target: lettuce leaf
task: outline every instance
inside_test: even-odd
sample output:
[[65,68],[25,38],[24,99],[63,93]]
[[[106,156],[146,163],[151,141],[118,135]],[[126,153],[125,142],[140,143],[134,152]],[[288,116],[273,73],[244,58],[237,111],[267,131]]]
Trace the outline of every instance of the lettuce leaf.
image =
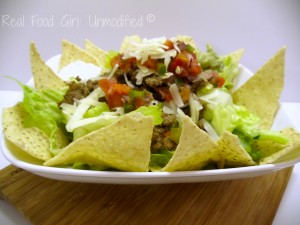
[[159,171],[168,164],[169,161],[172,157],[174,153],[173,151],[165,150],[161,150],[159,151],[150,155],[150,159],[149,168],[152,172]]
[[132,112],[139,112],[143,114],[145,116],[152,116],[154,119],[154,125],[158,125],[162,124],[163,120],[162,115],[162,107],[159,105],[155,105],[151,106],[144,106],[140,107]]
[[234,105],[234,104],[225,105],[219,104],[213,109],[212,113],[212,117],[211,124],[220,136],[225,130],[232,132],[237,129],[246,135],[251,137],[255,137],[259,135],[259,126],[260,118],[253,114],[249,112],[249,110],[243,106]]
[[18,84],[22,87],[24,95],[22,104],[24,108],[29,115],[26,119],[24,123],[24,127],[36,127],[43,131],[50,139],[50,149],[56,148],[56,141],[55,134],[57,130],[61,125],[66,123],[65,118],[58,104],[62,101],[67,90],[68,89],[42,90],[37,90],[16,80]]
[[225,79],[225,82],[222,88],[229,89],[233,88],[234,84],[234,80],[237,75],[239,74],[239,70],[238,63],[234,61],[234,60],[231,55],[221,56],[222,64],[219,75]]
[[239,74],[239,66],[237,62],[235,62],[235,61],[231,55],[220,56],[214,51],[213,46],[209,44],[205,47],[207,48],[206,52],[202,52],[198,51],[197,54],[198,61],[200,64],[203,70],[214,70],[218,72],[220,76],[224,78],[225,82],[222,88],[227,90],[232,88],[234,85],[234,81],[235,77]]

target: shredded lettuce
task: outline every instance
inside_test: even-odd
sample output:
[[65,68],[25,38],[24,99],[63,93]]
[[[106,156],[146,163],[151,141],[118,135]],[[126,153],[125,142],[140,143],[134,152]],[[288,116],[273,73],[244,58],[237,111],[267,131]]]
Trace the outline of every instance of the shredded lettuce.
[[203,70],[205,70],[210,69],[219,71],[222,65],[222,61],[218,55],[214,50],[212,46],[213,45],[207,44],[206,47],[206,52],[202,52],[198,50],[197,53],[198,62],[199,62]]
[[103,70],[102,68],[103,73],[105,73],[109,72],[112,68],[110,61],[111,63],[111,59],[112,59],[119,54],[117,51],[116,51],[111,50],[107,52],[104,65],[103,66]]
[[89,118],[101,115],[104,112],[109,112],[110,110],[108,106],[105,102],[100,102],[99,104],[87,110],[83,116],[83,118]]
[[256,162],[261,156],[260,152],[252,148],[253,140],[267,140],[281,144],[287,144],[290,140],[284,136],[280,132],[274,131],[269,131],[260,129],[260,118],[248,111],[248,109],[243,106],[234,105],[234,104],[224,106],[220,104],[212,110],[212,117],[210,123],[220,136],[225,130],[227,130],[238,136],[240,143],[244,148],[251,156]]
[[240,130],[240,131],[248,136],[252,136],[253,137],[258,136],[259,125],[260,119],[255,115],[249,112],[249,110],[243,106],[234,105],[234,104],[225,105],[219,104],[214,109],[212,113],[212,118],[211,123],[214,128],[220,136],[225,130],[227,130],[231,132],[236,129]]
[[227,56],[222,56],[220,59],[223,61],[220,71],[219,75],[225,79],[225,84],[224,82],[223,88],[229,89],[233,88],[234,84],[234,80],[237,75],[239,74],[239,70],[238,63],[234,61],[234,60],[231,55],[225,55]]
[[158,125],[162,124],[163,120],[162,115],[162,109],[161,105],[154,105],[152,106],[144,106],[140,107],[134,111],[132,112],[139,112],[143,114],[145,116],[152,116],[154,119],[154,125]]
[[238,63],[234,61],[233,57],[230,55],[220,56],[214,51],[213,46],[209,44],[205,47],[207,48],[206,52],[202,52],[198,51],[197,53],[198,61],[200,64],[203,70],[214,70],[218,72],[220,76],[224,78],[225,82],[223,86],[223,89],[229,90],[230,89],[234,86],[234,81],[235,77],[239,74],[239,67]]
[[166,166],[169,161],[172,157],[174,153],[173,151],[165,150],[159,150],[158,152],[154,153],[151,154],[150,157],[149,169],[154,172],[155,171],[159,171],[164,167]]
[[87,134],[102,128],[111,124],[116,121],[119,117],[115,116],[117,117],[106,117],[108,118],[102,117],[104,118],[98,118],[97,116],[97,120],[93,121],[92,123],[88,123],[84,125],[78,127],[74,129],[73,134],[73,140],[75,140]]

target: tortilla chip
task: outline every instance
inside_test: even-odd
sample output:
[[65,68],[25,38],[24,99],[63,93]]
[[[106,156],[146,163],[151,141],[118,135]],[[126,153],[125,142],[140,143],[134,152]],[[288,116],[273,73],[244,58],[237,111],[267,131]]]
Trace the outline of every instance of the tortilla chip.
[[62,53],[59,65],[59,71],[66,66],[71,63],[77,61],[82,61],[86,63],[90,63],[95,65],[98,66],[98,63],[97,58],[87,52],[76,45],[66,40],[62,40]]
[[219,159],[220,162],[221,160],[223,165],[224,163],[224,167],[234,167],[251,166],[256,164],[252,159],[251,157],[244,148],[240,145],[239,138],[235,135],[228,131],[225,131],[217,142],[218,146],[217,152]]
[[154,123],[152,117],[143,115],[139,113],[131,113],[123,116],[116,122],[110,125],[88,134],[76,140],[61,151],[58,155],[44,163],[45,166],[56,166],[72,164],[76,162],[86,163],[90,165],[99,166],[105,166],[125,171],[131,171],[144,172],[148,171],[148,166],[150,159],[150,150],[151,140]]
[[46,134],[37,128],[24,128],[23,125],[24,121],[28,114],[23,108],[21,103],[19,103],[13,107],[5,108],[3,110],[2,119],[3,127],[3,131],[5,138],[21,149],[34,157],[45,161],[51,158],[49,138],[46,135]]
[[50,67],[43,61],[34,43],[32,41],[30,45],[30,50],[31,68],[33,76],[34,82],[35,87],[40,90],[45,89],[61,89],[67,87],[66,83],[54,73]]
[[245,50],[242,48],[240,49],[239,49],[229,54],[230,56],[231,54],[231,56],[235,62],[239,63],[243,55]]
[[196,45],[192,37],[184,35],[178,35],[177,34],[176,39],[183,42],[188,45],[188,44],[192,46],[194,48],[196,48]]
[[202,168],[212,161],[215,150],[217,146],[216,144],[205,131],[201,130],[187,115],[182,118],[182,130],[180,138],[179,143],[172,158],[171,158],[169,162],[163,169],[163,171],[181,171],[198,170]]
[[122,53],[129,49],[132,49],[132,42],[142,42],[142,40],[138,35],[134,35],[132,36],[126,36],[123,40],[119,51],[121,52],[119,53]]
[[300,157],[300,134],[292,128],[286,128],[281,131],[281,133],[285,136],[289,138],[289,143],[286,145],[281,145],[277,143],[263,143],[265,142],[259,143],[254,147],[263,154],[263,158],[260,160],[260,164],[267,164],[277,162],[289,161],[297,158]]
[[86,52],[95,57],[97,60],[98,65],[102,65],[102,67],[105,63],[106,56],[106,52],[103,50],[97,47],[97,46],[87,39],[85,39],[85,48]]
[[283,47],[265,64],[244,84],[232,94],[233,100],[235,104],[242,105],[249,109],[249,111],[257,115],[262,119],[261,124],[261,129],[270,129],[272,125],[275,115],[279,106],[279,101],[281,93],[283,88],[284,82],[284,68],[285,52],[286,48]]

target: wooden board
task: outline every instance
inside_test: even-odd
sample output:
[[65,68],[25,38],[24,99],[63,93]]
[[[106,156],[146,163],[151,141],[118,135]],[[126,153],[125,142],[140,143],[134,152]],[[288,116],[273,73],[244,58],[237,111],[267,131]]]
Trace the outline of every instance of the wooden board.
[[34,224],[52,225],[57,224],[61,225],[68,224],[107,224],[111,225],[116,224],[144,225],[149,224],[165,225],[184,224],[202,224],[209,225],[216,224],[271,225],[292,170],[289,168],[263,176],[254,178],[230,181],[183,184],[143,185],[118,185],[78,183],[57,181],[37,176],[10,165],[0,172],[0,189],[1,197],[13,204],[18,210]]

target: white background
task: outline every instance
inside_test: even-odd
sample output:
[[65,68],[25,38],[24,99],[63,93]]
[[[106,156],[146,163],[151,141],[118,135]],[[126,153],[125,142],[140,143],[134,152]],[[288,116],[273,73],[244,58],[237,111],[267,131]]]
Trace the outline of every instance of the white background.
[[[114,0],[106,1],[102,0],[68,1],[54,0],[50,1],[26,0],[0,0],[0,90],[20,90],[16,83],[3,77],[3,75],[13,76],[24,82],[28,81],[31,75],[29,59],[29,41],[35,41],[41,55],[45,60],[61,52],[60,40],[64,38],[81,46],[86,37],[105,50],[118,49],[124,35],[138,34],[147,38],[162,36],[170,37],[180,34],[192,35],[200,48],[204,49],[206,43],[211,43],[220,54],[229,52],[242,47],[246,50],[241,63],[247,66],[250,70],[255,71],[271,57],[282,45],[287,45],[286,62],[286,71],[285,88],[282,95],[282,101],[291,101],[300,102],[300,93],[298,88],[300,81],[299,67],[300,53],[300,0],[254,0],[250,1],[236,0],[221,1],[217,0],[177,0],[173,1],[161,0],[144,1],[136,0],[128,1]],[[105,19],[119,21],[119,24],[100,24],[96,28],[92,23],[91,19],[95,17]],[[39,26],[35,21],[40,18],[47,18],[50,23]],[[24,23],[14,28],[10,21],[22,18]],[[73,26],[66,27],[67,18],[73,18]],[[140,20],[141,23],[134,27],[130,23],[133,19]]]

